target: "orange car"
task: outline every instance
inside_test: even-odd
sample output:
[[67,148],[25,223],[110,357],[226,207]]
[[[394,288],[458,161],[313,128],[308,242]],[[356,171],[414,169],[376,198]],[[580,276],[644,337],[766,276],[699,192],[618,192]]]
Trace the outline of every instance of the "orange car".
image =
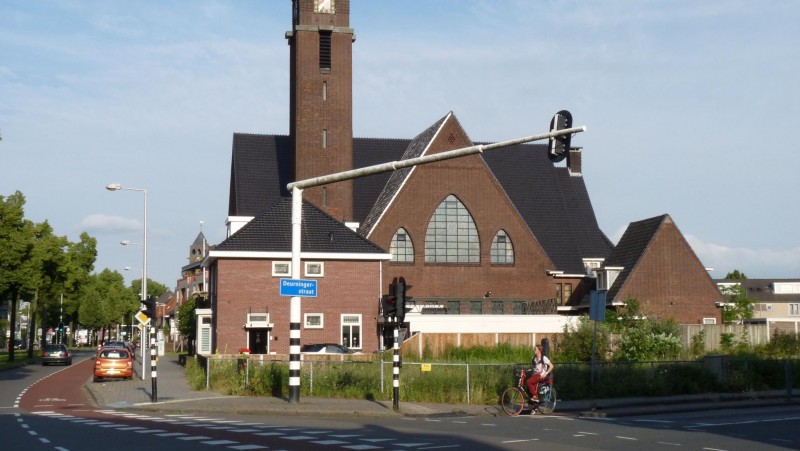
[[105,378],[118,378],[133,379],[133,355],[125,348],[107,348],[103,347],[98,352],[95,358],[95,363],[93,377],[94,383]]

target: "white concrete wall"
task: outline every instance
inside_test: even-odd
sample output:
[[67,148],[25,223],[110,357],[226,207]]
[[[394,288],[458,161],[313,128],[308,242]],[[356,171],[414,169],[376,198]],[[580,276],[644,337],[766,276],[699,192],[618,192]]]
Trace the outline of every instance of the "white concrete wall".
[[557,333],[563,332],[565,324],[574,320],[575,317],[556,315],[476,315],[462,314],[456,315],[438,314],[416,315],[411,313],[406,315],[405,320],[410,326],[410,334],[419,332],[426,333]]

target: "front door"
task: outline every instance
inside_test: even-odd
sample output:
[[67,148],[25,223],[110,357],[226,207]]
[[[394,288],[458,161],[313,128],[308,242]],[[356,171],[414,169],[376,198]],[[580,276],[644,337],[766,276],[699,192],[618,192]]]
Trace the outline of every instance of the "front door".
[[252,354],[268,354],[268,345],[269,329],[249,329],[249,340],[248,340],[250,352]]

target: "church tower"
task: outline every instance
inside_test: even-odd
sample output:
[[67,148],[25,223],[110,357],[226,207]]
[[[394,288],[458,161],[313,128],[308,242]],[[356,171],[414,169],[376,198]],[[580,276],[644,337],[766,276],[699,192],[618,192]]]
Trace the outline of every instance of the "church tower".
[[[290,131],[294,180],[301,180],[352,169],[353,151],[352,106],[352,47],[355,40],[354,30],[349,27],[350,0],[293,0],[293,23],[291,31],[286,33],[290,51]],[[338,220],[348,222],[353,220],[353,208],[352,181],[345,181],[304,190],[304,197]]]

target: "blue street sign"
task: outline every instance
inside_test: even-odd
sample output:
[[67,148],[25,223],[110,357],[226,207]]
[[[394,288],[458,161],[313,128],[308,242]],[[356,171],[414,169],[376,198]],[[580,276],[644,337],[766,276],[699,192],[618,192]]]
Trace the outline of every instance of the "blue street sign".
[[592,290],[590,293],[590,320],[601,321],[605,321],[606,301],[606,295],[607,291],[599,291]]
[[317,297],[317,280],[290,279],[282,278],[280,281],[280,296],[287,296],[310,297]]

